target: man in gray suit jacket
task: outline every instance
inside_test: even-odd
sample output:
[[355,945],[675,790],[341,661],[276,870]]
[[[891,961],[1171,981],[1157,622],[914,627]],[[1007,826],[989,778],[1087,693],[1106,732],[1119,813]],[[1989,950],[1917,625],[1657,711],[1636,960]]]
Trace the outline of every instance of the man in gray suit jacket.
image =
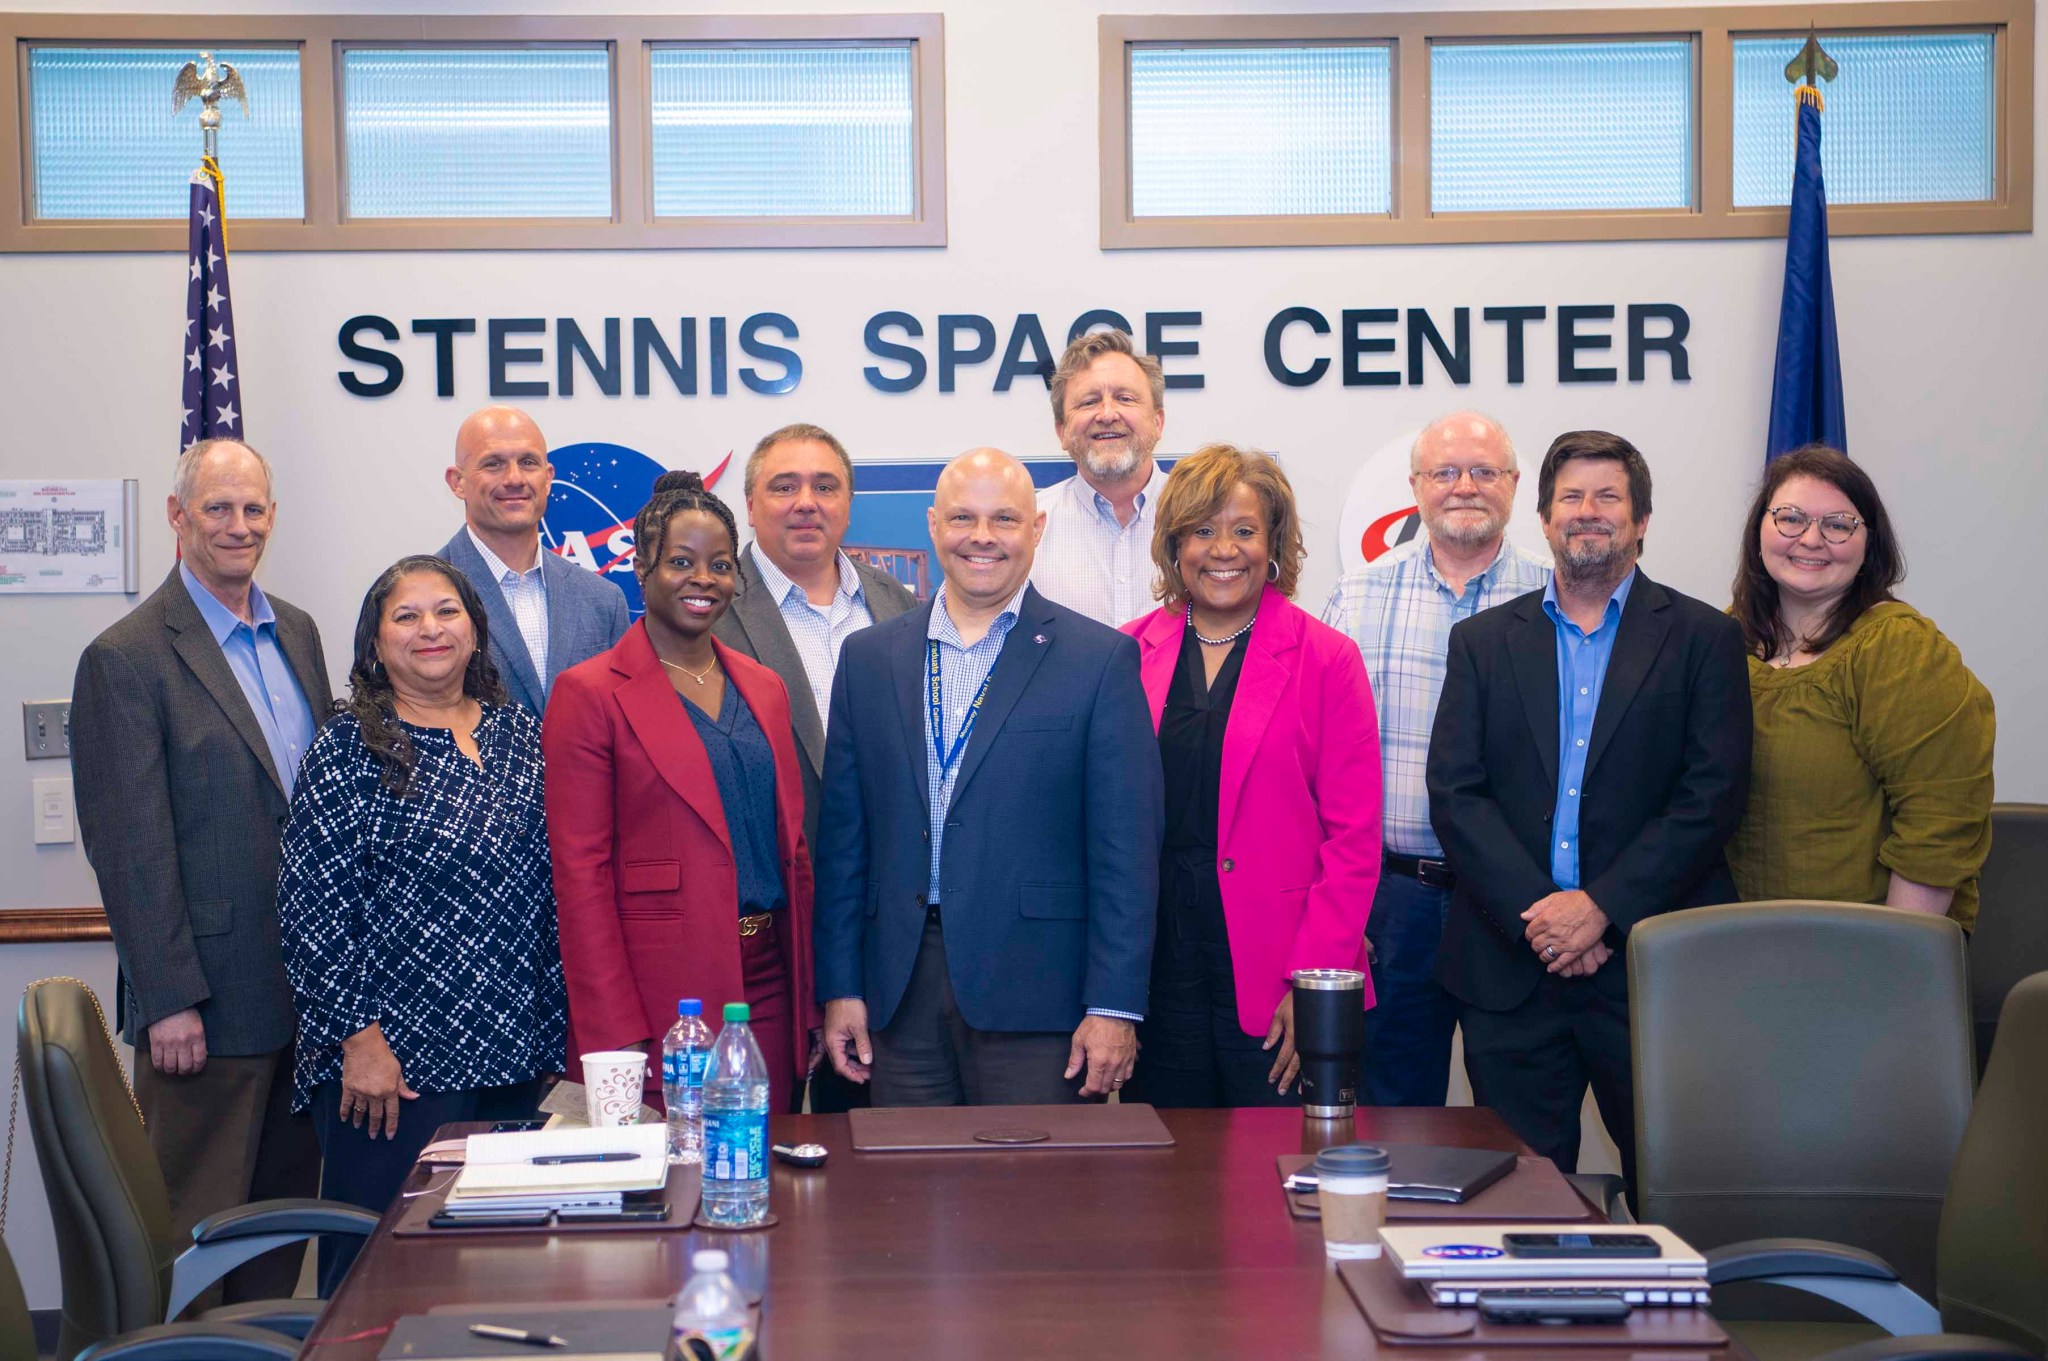
[[480,596],[487,616],[491,657],[513,698],[539,716],[557,674],[615,645],[631,623],[627,600],[618,585],[541,548],[538,528],[547,506],[553,471],[542,434],[527,413],[508,406],[489,406],[470,415],[458,430],[454,464],[445,471],[447,485],[465,505],[465,524],[438,554],[465,574]]
[[[309,615],[259,589],[252,580],[275,518],[269,467],[254,450],[233,440],[207,440],[181,455],[167,509],[183,558],[156,592],[86,647],[73,689],[72,756],[80,830],[101,891],[120,963],[119,1016],[124,1036],[137,1050],[135,1093],[169,1188],[175,1238],[209,1214],[258,1198],[313,1196],[320,1155],[310,1122],[290,1116],[295,1013],[283,963],[275,899],[283,822],[300,761],[332,701],[319,632]],[[272,1252],[231,1274],[224,1285],[227,1302],[290,1295],[303,1253]]]
[[[851,633],[914,608],[914,595],[891,576],[841,551],[850,516],[853,482],[852,462],[840,441],[816,425],[796,424],[774,431],[759,442],[746,463],[743,486],[753,542],[739,557],[743,589],[713,629],[721,642],[769,666],[781,677],[789,695],[792,728],[802,756],[805,839],[815,853],[827,715],[841,645]],[[847,1081],[823,1063],[811,1079],[810,1100],[813,1112],[837,1112],[868,1103],[867,1090]]]

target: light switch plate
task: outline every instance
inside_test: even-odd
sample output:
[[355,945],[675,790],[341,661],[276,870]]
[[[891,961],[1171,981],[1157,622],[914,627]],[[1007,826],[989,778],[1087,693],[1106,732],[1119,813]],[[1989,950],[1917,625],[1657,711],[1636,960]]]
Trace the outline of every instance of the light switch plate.
[[75,811],[73,801],[73,781],[67,777],[37,778],[33,783],[34,844],[63,844],[75,841]]
[[25,755],[28,760],[68,758],[70,754],[70,722],[71,702],[67,700],[23,701]]

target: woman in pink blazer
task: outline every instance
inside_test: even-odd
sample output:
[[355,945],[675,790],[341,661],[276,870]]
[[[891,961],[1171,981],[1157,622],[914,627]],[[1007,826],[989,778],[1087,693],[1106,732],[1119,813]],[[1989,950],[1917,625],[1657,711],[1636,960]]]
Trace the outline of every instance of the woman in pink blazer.
[[1302,968],[1366,968],[1364,931],[1381,865],[1381,769],[1374,702],[1358,646],[1291,603],[1304,554],[1291,487],[1272,457],[1214,444],[1177,463],[1160,494],[1153,547],[1162,608],[1123,627],[1141,646],[1141,673],[1158,731],[1168,799],[1149,1013],[1140,1028],[1141,1054],[1127,1097],[1173,1108],[1298,1103],[1290,975]]

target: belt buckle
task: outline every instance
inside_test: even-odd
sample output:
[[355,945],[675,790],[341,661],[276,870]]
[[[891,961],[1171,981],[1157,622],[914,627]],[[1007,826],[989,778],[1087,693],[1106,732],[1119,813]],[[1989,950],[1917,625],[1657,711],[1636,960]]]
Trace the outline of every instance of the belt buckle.
[[772,914],[763,913],[739,917],[739,935],[743,938],[750,938],[759,934],[769,926]]
[[1444,889],[1454,887],[1455,877],[1444,859],[1416,858],[1416,879],[1426,886]]

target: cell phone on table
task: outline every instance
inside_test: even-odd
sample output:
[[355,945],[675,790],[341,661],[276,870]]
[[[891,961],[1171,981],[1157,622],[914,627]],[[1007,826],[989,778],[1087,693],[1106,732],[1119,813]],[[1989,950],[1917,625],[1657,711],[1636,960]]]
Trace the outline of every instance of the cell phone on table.
[[498,1228],[545,1228],[551,1224],[554,1216],[550,1211],[535,1212],[477,1213],[455,1215],[444,1212],[434,1214],[428,1222],[430,1228],[441,1229],[487,1227]]
[[564,1222],[575,1220],[611,1222],[641,1222],[665,1220],[669,1214],[669,1205],[666,1200],[649,1203],[626,1205],[618,1209],[603,1207],[568,1207],[556,1211],[557,1221]]
[[1535,1232],[1507,1232],[1502,1235],[1502,1242],[1509,1255],[1521,1258],[1652,1258],[1661,1256],[1661,1247],[1653,1237],[1641,1233]]
[[1480,1294],[1478,1304],[1482,1317],[1488,1322],[1513,1325],[1546,1324],[1616,1323],[1625,1321],[1632,1312],[1630,1305],[1617,1296],[1597,1296],[1542,1298]]

